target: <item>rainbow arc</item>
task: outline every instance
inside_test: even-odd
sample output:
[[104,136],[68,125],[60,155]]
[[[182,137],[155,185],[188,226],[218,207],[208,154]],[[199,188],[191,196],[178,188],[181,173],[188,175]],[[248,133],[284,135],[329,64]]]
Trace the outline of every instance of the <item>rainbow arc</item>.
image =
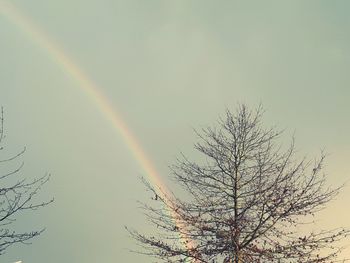
[[[0,13],[21,30],[34,42],[46,51],[46,52],[54,61],[58,65],[69,75],[76,81],[80,89],[89,96],[92,101],[112,126],[121,136],[132,154],[149,178],[153,186],[161,188],[164,194],[170,196],[168,189],[162,180],[154,165],[148,157],[146,153],[137,139],[129,128],[126,123],[121,117],[116,108],[103,93],[101,88],[100,88],[87,76],[74,60],[70,57],[55,43],[36,25],[27,17],[22,13],[12,4],[6,1],[0,1]],[[181,229],[181,225],[178,221],[175,211],[171,210],[170,212],[175,221],[176,225]],[[191,244],[191,240],[185,236],[181,236],[185,244]],[[168,207],[173,207],[170,203]]]

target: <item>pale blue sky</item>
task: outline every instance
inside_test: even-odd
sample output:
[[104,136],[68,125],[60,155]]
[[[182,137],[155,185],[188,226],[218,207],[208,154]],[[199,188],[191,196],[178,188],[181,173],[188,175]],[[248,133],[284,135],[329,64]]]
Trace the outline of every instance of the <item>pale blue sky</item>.
[[[226,107],[234,109],[239,101],[254,106],[262,102],[267,111],[265,117],[266,124],[286,128],[289,135],[295,132],[299,153],[312,156],[324,148],[330,153],[326,168],[330,184],[335,185],[349,180],[350,132],[349,114],[350,82],[350,22],[348,1],[188,1],[170,0],[149,1],[63,0],[57,1],[11,1],[74,60],[100,88],[124,118],[165,180],[169,174],[167,165],[172,163],[180,150],[192,156],[192,146],[196,139],[191,128],[213,124]],[[137,208],[136,199],[146,200],[151,198],[137,178],[144,172],[126,146],[120,135],[104,117],[90,98],[82,92],[75,80],[70,76],[28,35],[4,17],[0,16],[1,51],[0,68],[0,103],[5,108],[7,143],[10,151],[17,151],[26,145],[28,150],[24,158],[26,165],[22,173],[29,177],[39,176],[48,171],[52,173],[52,179],[42,193],[42,198],[54,195],[56,200],[53,205],[18,220],[18,229],[29,229],[45,226],[48,230],[30,246],[20,245],[10,248],[0,261],[9,263],[22,259],[23,263],[100,262],[153,262],[149,258],[129,253],[132,244],[123,228],[125,224],[147,230],[141,213]],[[350,226],[348,207],[350,200],[350,188],[346,187],[340,196],[319,218],[320,227]]]

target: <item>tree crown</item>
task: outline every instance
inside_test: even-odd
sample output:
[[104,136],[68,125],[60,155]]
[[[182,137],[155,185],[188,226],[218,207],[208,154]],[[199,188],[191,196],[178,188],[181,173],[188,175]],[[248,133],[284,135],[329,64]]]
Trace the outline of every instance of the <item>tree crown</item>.
[[205,157],[202,164],[191,161],[183,154],[171,168],[174,179],[189,193],[190,198],[180,199],[146,183],[163,206],[158,208],[144,203],[143,207],[150,222],[158,228],[161,233],[158,237],[148,236],[129,229],[130,234],[145,248],[141,253],[155,256],[167,262],[183,262],[190,260],[198,262],[330,262],[336,259],[340,249],[336,248],[333,243],[345,237],[349,233],[346,229],[326,230],[301,234],[297,228],[305,223],[305,216],[312,215],[324,208],[327,203],[337,195],[341,187],[331,189],[326,186],[322,168],[325,157],[322,153],[318,160],[312,162],[305,158],[298,160],[295,155],[294,139],[284,151],[278,141],[281,132],[273,128],[265,129],[261,126],[262,110],[261,106],[253,111],[242,104],[236,112],[226,111],[225,117],[220,119],[217,128],[204,128],[201,132],[197,132],[200,140],[194,147]]

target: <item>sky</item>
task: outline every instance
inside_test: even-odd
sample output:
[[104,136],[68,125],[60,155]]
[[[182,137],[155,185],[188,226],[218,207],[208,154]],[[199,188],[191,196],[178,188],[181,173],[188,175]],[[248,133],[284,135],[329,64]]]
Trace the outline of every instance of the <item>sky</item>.
[[[336,186],[349,181],[350,131],[349,113],[350,79],[350,22],[348,1],[253,1],[125,0],[11,1],[14,10],[21,15],[22,20],[5,10],[6,1],[0,0],[0,103],[5,109],[6,154],[16,153],[26,146],[22,176],[31,179],[49,172],[53,177],[43,189],[37,200],[56,199],[53,204],[43,209],[19,215],[16,224],[17,230],[47,229],[29,245],[15,245],[0,256],[2,262],[44,263],[75,262],[154,262],[151,258],[129,252],[135,245],[124,229],[124,225],[146,230],[150,228],[138,207],[137,200],[150,201],[152,196],[143,186],[139,178],[150,176],[124,134],[111,119],[112,115],[121,118],[142,150],[143,158],[157,170],[160,179],[168,188],[172,188],[168,166],[173,163],[181,151],[194,158],[193,144],[197,141],[192,129],[213,125],[226,108],[235,109],[240,102],[255,108],[261,102],[265,108],[264,125],[285,129],[285,144],[293,133],[299,154],[314,158],[323,148],[328,154],[325,169],[329,186]],[[349,183],[337,198],[319,215],[317,224],[321,228],[350,227],[350,188]],[[60,58],[54,51],[58,49],[93,86],[94,93]],[[109,101],[108,109],[97,99],[97,94]],[[350,247],[343,252],[345,256],[350,257]]]

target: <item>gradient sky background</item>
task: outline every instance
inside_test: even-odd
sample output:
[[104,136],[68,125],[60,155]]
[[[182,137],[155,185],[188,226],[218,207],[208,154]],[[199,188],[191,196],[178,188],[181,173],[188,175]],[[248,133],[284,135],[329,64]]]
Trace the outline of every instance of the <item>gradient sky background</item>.
[[[192,147],[196,139],[191,129],[213,124],[226,107],[234,109],[239,101],[254,107],[261,102],[267,111],[264,118],[266,126],[275,125],[286,130],[286,138],[294,132],[299,153],[313,158],[323,147],[330,154],[325,167],[329,184],[335,186],[350,180],[349,158],[350,154],[349,90],[350,78],[350,1],[233,1],[143,0],[135,1],[99,0],[21,1],[10,1],[73,60],[99,87],[128,125],[159,172],[164,181],[171,187],[167,165],[172,164],[180,151],[195,157]],[[29,35],[3,15],[0,18],[0,104],[4,106],[7,154],[14,153],[27,146],[23,176],[30,178],[50,172],[53,178],[40,194],[40,199],[55,197],[55,203],[34,213],[21,215],[17,223],[18,229],[32,229],[47,227],[46,231],[29,246],[17,245],[9,249],[0,261],[10,263],[22,259],[23,263],[100,262],[154,262],[149,258],[128,252],[134,246],[124,229],[125,224],[141,229],[148,229],[136,200],[151,200],[151,194],[145,190],[138,178],[145,173],[118,132],[101,112],[92,98],[82,91],[77,81],[71,76]],[[320,228],[344,226],[350,228],[350,185],[318,216]],[[343,253],[350,258],[350,247]]]

